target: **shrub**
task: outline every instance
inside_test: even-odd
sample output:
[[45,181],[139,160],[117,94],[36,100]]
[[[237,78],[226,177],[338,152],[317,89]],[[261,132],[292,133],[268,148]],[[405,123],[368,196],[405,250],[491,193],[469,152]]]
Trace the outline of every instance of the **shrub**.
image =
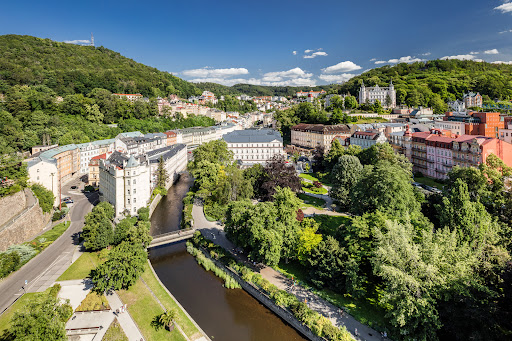
[[56,221],[61,219],[62,217],[62,212],[58,210],[57,210],[53,213],[52,217],[52,221]]
[[43,212],[47,213],[51,211],[53,207],[53,204],[55,200],[53,193],[42,186],[38,184],[35,184],[31,187],[34,194],[38,199],[39,201],[39,205],[41,208]]
[[322,186],[322,184],[318,181],[314,181],[313,184],[316,188],[321,188]]
[[137,212],[139,220],[144,221],[149,221],[149,208],[147,207],[141,207]]
[[0,253],[0,278],[6,277],[8,275],[12,272],[18,269],[18,268],[20,264],[20,257],[18,253],[16,252],[4,252]]
[[[20,263],[23,264],[29,260],[34,257],[37,252],[34,248],[29,245],[23,244],[19,245],[12,245],[8,248],[6,252],[15,252],[19,255],[20,259]],[[39,242],[44,244],[45,240],[41,241],[40,239]],[[46,239],[44,238],[39,238],[42,239]]]

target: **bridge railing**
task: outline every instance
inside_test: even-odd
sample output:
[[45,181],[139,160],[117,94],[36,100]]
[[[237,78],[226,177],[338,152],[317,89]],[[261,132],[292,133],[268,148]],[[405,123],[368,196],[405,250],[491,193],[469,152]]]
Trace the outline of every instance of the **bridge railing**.
[[181,229],[179,230],[166,233],[155,236],[153,236],[153,240],[154,240],[158,239],[175,235],[179,235],[182,233],[188,232],[190,231],[194,231],[194,229],[192,228],[188,228],[186,229]]

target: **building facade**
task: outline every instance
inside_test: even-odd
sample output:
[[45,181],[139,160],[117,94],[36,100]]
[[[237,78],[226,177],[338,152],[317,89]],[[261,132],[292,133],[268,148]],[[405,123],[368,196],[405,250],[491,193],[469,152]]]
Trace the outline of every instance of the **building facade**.
[[109,139],[105,140],[101,140],[79,144],[77,145],[80,150],[80,174],[89,174],[89,164],[92,158],[99,155],[107,153],[113,153],[115,146],[115,139]]
[[224,135],[223,138],[226,142],[228,146],[228,150],[233,151],[234,159],[240,162],[242,167],[249,167],[255,164],[264,164],[276,155],[284,155],[283,146],[283,140],[279,132],[271,129],[248,129],[244,130],[238,130]]
[[368,103],[373,104],[378,99],[384,108],[394,108],[396,105],[396,92],[393,84],[391,80],[389,87],[380,87],[377,85],[374,87],[365,87],[364,83],[361,84],[359,95],[359,104]]
[[307,152],[311,152],[318,147],[323,148],[326,153],[330,150],[333,139],[338,136],[345,136],[347,137],[351,135],[351,131],[349,125],[334,125],[312,124],[306,124],[302,123],[294,126],[291,129],[291,148]]
[[483,103],[483,100],[481,95],[477,92],[478,93],[469,92],[469,93],[463,95],[463,102],[466,108],[477,107],[482,107]]
[[61,184],[59,175],[59,171],[57,165],[57,160],[52,158],[48,159],[44,159],[37,157],[27,162],[27,169],[29,178],[31,184],[40,184],[48,190],[52,191],[55,198],[54,206],[58,206],[60,197],[60,192]]
[[376,131],[360,131],[352,134],[350,138],[350,145],[355,145],[359,146],[363,149],[370,148],[370,147],[379,143],[386,143],[387,139],[383,133]]

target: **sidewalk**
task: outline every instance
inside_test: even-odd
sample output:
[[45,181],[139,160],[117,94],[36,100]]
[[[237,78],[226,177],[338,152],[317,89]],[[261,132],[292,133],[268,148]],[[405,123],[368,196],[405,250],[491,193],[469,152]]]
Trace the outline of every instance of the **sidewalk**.
[[123,304],[116,292],[106,295],[109,304],[111,308],[112,312],[116,317],[124,332],[130,341],[139,341],[144,339],[141,333],[133,320],[130,315],[128,311],[127,312],[116,314],[117,309],[120,309]]
[[[380,333],[373,329],[361,323],[347,313],[340,314],[340,309],[328,302],[300,286],[292,286],[292,281],[272,268],[261,264],[262,268],[259,271],[263,278],[268,280],[279,288],[295,295],[299,300],[303,301],[306,299],[309,307],[328,318],[338,327],[346,327],[354,339],[358,340],[375,341],[380,341],[381,337]],[[235,250],[236,246],[227,239],[222,227],[215,222],[210,222],[206,220],[202,207],[194,203],[192,212],[195,228],[201,231],[202,234],[213,242],[229,251]],[[244,256],[234,255],[242,261],[247,261]],[[357,328],[358,336],[354,335]]]

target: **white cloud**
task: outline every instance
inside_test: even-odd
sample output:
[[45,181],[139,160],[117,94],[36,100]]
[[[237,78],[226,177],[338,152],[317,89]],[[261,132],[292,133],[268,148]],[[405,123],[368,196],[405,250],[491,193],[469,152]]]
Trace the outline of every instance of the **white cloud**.
[[488,50],[484,51],[484,54],[499,54],[499,51],[496,49],[490,49],[492,50]]
[[511,33],[512,31],[512,29],[510,29],[508,30],[500,31],[499,34],[507,33]]
[[294,55],[297,55],[297,51],[292,51],[293,56]]
[[320,75],[319,78],[320,79],[329,83],[343,83],[354,77],[356,75],[345,73],[337,75]]
[[307,54],[312,52],[315,50],[313,50],[308,49],[303,52]]
[[495,64],[503,64],[512,65],[512,61],[495,61],[491,63]]
[[242,75],[249,74],[249,71],[245,68],[232,68],[216,69],[205,67],[206,68],[186,70],[182,71],[183,75],[188,77],[203,78],[225,78]]
[[321,51],[319,52],[314,52],[313,54],[309,55],[305,55],[304,58],[309,59],[316,58],[314,57],[321,56],[325,56],[329,55],[325,52]]
[[474,59],[474,55],[468,54],[464,55],[459,55],[449,56],[445,56],[439,59],[444,60],[456,59],[461,60],[472,60]]
[[331,74],[329,73],[349,72],[359,70],[361,69],[361,66],[357,65],[351,61],[344,61],[335,65],[322,69],[322,73],[326,73]]
[[369,60],[370,62],[378,60],[375,58],[373,58]]
[[90,44],[90,40],[68,40],[64,41],[64,43],[77,44]]
[[403,56],[405,57],[396,58],[386,61],[378,60],[380,61],[375,61],[375,64],[383,64],[388,63],[392,64],[403,63],[408,63],[419,62],[424,61],[424,59],[408,56]]
[[468,53],[471,55],[476,55],[480,53],[478,52],[472,51]]
[[427,52],[419,55],[423,56],[427,56],[431,55],[431,52]]
[[296,67],[287,71],[269,72],[264,74],[264,78],[268,78],[269,79],[278,77],[283,78],[289,78],[293,79],[300,78],[308,78],[312,77],[313,73],[307,73],[300,68]]
[[504,13],[512,12],[512,2],[508,2],[494,8],[496,10],[498,10]]

